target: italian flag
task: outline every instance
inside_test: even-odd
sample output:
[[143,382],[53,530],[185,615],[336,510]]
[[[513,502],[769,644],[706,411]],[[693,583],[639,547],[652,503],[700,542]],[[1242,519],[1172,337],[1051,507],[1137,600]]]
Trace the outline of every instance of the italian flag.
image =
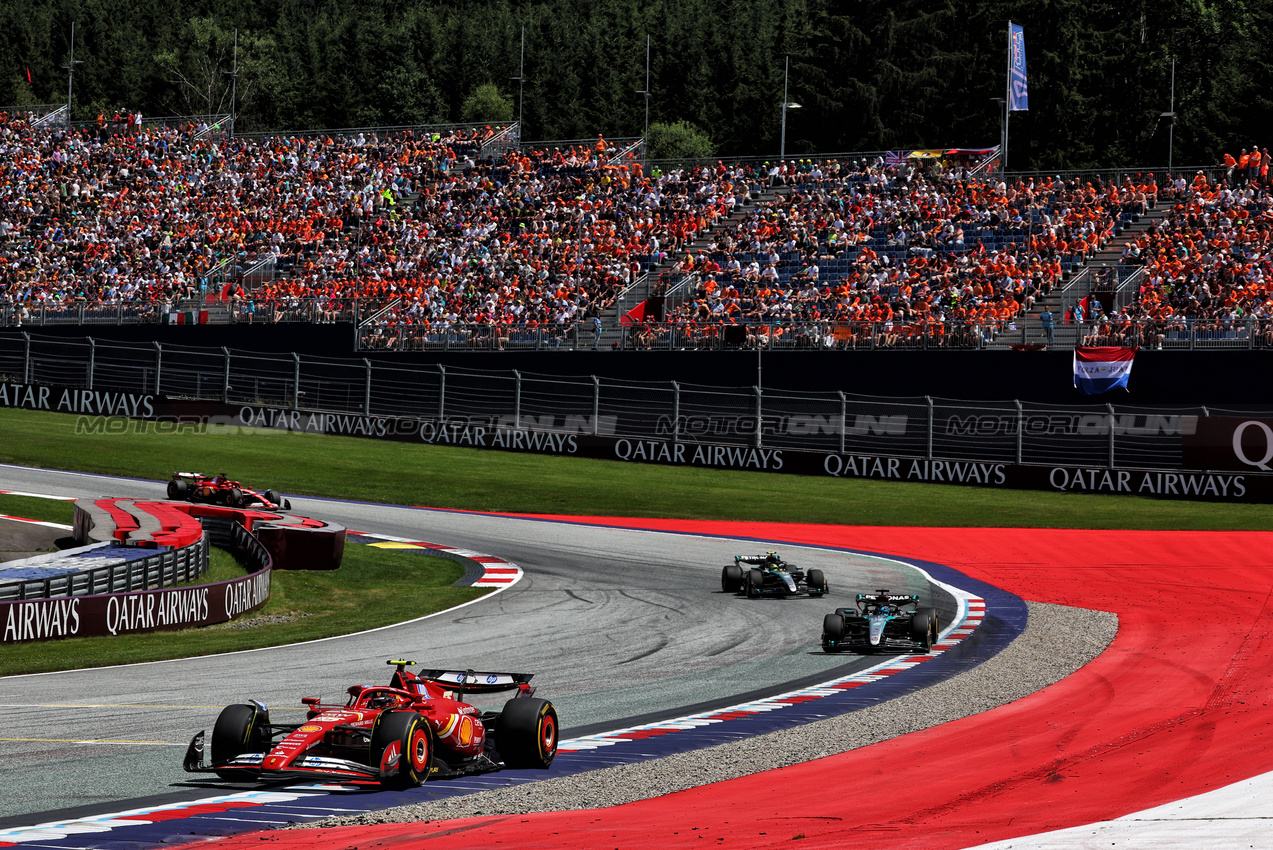
[[207,324],[208,318],[208,310],[194,311],[174,312],[161,314],[161,324],[167,324],[177,325],[186,324]]

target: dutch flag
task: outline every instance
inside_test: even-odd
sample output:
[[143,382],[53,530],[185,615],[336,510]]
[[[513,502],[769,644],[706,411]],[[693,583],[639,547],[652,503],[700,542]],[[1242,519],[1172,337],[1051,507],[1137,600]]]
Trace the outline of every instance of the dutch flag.
[[1101,394],[1120,387],[1126,391],[1136,349],[1132,347],[1080,347],[1074,349],[1073,368],[1074,386],[1083,393],[1090,395]]

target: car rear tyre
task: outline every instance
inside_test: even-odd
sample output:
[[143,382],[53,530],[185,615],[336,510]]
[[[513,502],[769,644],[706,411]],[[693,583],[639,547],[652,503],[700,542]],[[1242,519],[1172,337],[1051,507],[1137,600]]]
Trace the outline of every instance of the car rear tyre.
[[380,782],[383,787],[400,790],[417,786],[427,779],[432,760],[433,746],[430,728],[422,716],[412,711],[382,712],[374,726],[369,745],[369,764],[380,769]]
[[735,593],[742,588],[744,579],[741,567],[736,564],[725,565],[722,571],[721,582],[722,591],[728,593]]
[[[268,748],[268,732],[265,728],[270,722],[268,712],[262,712],[252,705],[231,705],[224,708],[218,717],[212,733],[210,756],[213,764],[223,763],[245,753],[267,752]],[[215,773],[224,780],[242,780],[255,778],[255,771],[230,768],[222,769],[218,768]]]
[[185,500],[188,496],[189,490],[189,486],[187,482],[183,480],[171,480],[167,486],[167,495],[170,500]]
[[764,579],[763,573],[759,570],[749,570],[747,575],[746,584],[746,593],[748,598],[759,598],[761,595],[761,588],[763,587]]
[[550,766],[556,754],[558,741],[558,719],[554,706],[546,700],[530,698],[518,698],[507,701],[496,723],[495,734],[496,746],[507,767],[514,768],[546,769]]
[[812,569],[808,571],[806,578],[806,583],[811,594],[819,596],[825,595],[829,591],[829,587],[822,570],[818,569]]

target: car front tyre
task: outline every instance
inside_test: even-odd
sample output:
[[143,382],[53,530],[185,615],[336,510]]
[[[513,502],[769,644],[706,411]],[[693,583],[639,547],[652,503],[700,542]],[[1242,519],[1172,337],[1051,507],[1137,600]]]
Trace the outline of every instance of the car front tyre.
[[[210,755],[213,765],[223,763],[244,753],[265,752],[268,748],[264,727],[270,723],[268,712],[260,712],[254,705],[239,705],[226,706],[218,717],[212,733]],[[255,775],[253,771],[232,768],[217,768],[216,773],[222,779],[231,781],[252,779]]]
[[430,727],[422,716],[412,711],[395,711],[381,714],[374,726],[369,744],[369,763],[380,770],[380,782],[383,787],[400,790],[417,786],[427,779],[432,759],[433,745]]
[[829,592],[829,586],[822,570],[818,569],[812,569],[808,571],[806,578],[806,584],[811,595],[822,596]]

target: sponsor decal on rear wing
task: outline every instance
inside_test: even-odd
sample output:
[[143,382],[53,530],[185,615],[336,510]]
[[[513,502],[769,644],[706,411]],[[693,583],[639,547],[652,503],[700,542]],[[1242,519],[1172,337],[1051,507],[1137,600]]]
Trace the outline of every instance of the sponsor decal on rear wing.
[[916,595],[878,594],[865,594],[859,593],[856,597],[858,601],[873,601],[906,602],[918,602],[920,598]]
[[773,552],[753,555],[734,555],[735,562],[741,563],[754,564],[777,563],[782,563],[782,558]]

